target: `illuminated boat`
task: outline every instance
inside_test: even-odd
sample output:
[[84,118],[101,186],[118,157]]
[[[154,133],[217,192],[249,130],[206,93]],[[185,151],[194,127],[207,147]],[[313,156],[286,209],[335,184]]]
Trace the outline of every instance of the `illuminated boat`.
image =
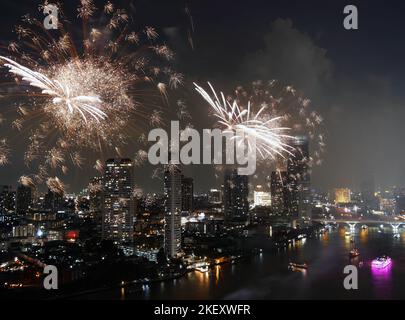
[[200,271],[198,272],[204,273],[209,271],[209,265],[207,264],[203,265],[202,265],[195,267],[195,270]]
[[378,257],[372,261],[372,267],[380,269],[384,268],[390,265],[392,262],[391,258],[387,256],[383,255],[384,256]]
[[352,249],[351,251],[350,249],[349,256],[350,258],[354,258],[359,256],[360,254],[360,252],[356,249]]
[[305,270],[309,267],[308,266],[306,263],[302,264],[293,263],[289,263],[288,268],[289,270],[293,270],[297,269],[301,270]]

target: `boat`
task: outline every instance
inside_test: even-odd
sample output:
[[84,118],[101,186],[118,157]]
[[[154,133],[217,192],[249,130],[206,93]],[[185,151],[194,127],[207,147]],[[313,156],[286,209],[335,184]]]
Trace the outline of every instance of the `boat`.
[[207,265],[203,265],[201,266],[195,267],[195,270],[200,271],[198,272],[204,273],[209,271],[209,266]]
[[391,265],[392,261],[391,258],[385,255],[378,257],[372,261],[372,267],[380,269],[386,268],[387,266]]
[[288,268],[290,270],[296,270],[294,269],[304,270],[308,269],[308,265],[305,263],[301,264],[293,263],[289,263]]
[[368,228],[368,226],[366,225],[362,225],[361,229],[362,228],[364,230]]
[[360,252],[356,249],[352,249],[351,251],[350,249],[349,256],[350,258],[354,258],[359,256],[360,254]]

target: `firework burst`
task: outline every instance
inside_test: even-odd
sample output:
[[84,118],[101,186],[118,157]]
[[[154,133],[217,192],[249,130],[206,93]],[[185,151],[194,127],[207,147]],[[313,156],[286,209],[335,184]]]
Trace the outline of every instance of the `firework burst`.
[[49,179],[48,177],[46,184],[50,191],[54,192],[55,193],[63,195],[65,191],[65,186],[63,182],[57,177],[50,177]]
[[10,150],[5,139],[1,139],[3,140],[0,140],[0,165],[4,165],[9,163],[9,160]]
[[[170,62],[174,56],[173,52],[165,45],[160,44],[158,31],[152,26],[134,28],[134,21],[131,12],[116,7],[112,2],[108,1],[101,10],[97,8],[92,0],[80,0],[76,18],[83,29],[81,36],[76,30],[69,32],[74,24],[67,20],[62,7],[58,4],[60,16],[57,30],[45,30],[42,22],[28,14],[24,16],[22,25],[15,28],[19,41],[13,41],[6,46],[7,52],[0,56],[0,60],[6,72],[4,78],[8,86],[10,79],[15,80],[20,88],[17,93],[21,101],[30,107],[16,107],[18,118],[12,122],[12,127],[28,134],[29,143],[24,156],[26,164],[32,166],[33,161],[37,161],[38,171],[54,170],[68,171],[69,165],[83,167],[85,160],[94,161],[94,156],[117,150],[128,144],[129,139],[140,135],[144,129],[145,122],[154,125],[161,121],[161,113],[156,111],[159,104],[155,100],[162,96],[167,100],[167,88],[177,88],[182,82],[184,77],[170,68]],[[5,145],[0,145],[0,160],[2,164],[7,162],[9,152]],[[99,171],[102,167],[97,159],[95,167]],[[42,12],[47,1],[39,7]],[[93,160],[87,158],[89,153],[93,154]],[[150,98],[151,102],[145,102]]]
[[196,91],[208,102],[212,109],[220,127],[226,132],[234,133],[237,146],[241,146],[244,142],[246,144],[249,152],[256,152],[264,159],[270,158],[274,159],[278,156],[282,157],[286,154],[292,155],[292,150],[295,149],[286,143],[292,136],[285,134],[290,128],[280,126],[280,121],[283,117],[273,117],[265,112],[266,107],[262,106],[257,112],[252,112],[250,103],[248,101],[245,109],[239,106],[236,100],[232,100],[226,99],[222,91],[219,97],[209,82],[213,97],[201,87],[195,84]]
[[308,141],[311,150],[310,155],[305,161],[309,167],[313,167],[322,163],[322,159],[326,146],[323,122],[323,117],[315,110],[311,106],[311,100],[306,97],[300,92],[292,86],[284,86],[276,80],[272,80],[266,81],[258,80],[251,83],[250,87],[246,88],[239,86],[235,89],[233,99],[240,105],[250,104],[252,111],[263,110],[262,113],[280,117],[280,123],[290,129],[289,133],[294,139],[290,138],[288,143],[294,146],[296,137],[305,137]]
[[[286,171],[289,160],[294,159],[310,173],[313,167],[321,164],[326,145],[323,130],[323,117],[310,107],[310,100],[304,96],[292,86],[283,87],[279,82],[272,80],[267,82],[261,81],[255,81],[247,90],[240,86],[236,88],[233,95],[226,96],[221,92],[219,96],[210,84],[211,94],[195,84],[196,91],[208,102],[220,128],[225,131],[230,131],[234,134],[238,131],[245,133],[240,137],[236,136],[239,142],[247,144],[250,152],[255,152],[259,155],[258,159],[256,175],[252,176],[253,180],[260,178],[261,183],[266,182],[260,177],[264,177],[269,187],[270,178],[268,174],[269,169],[277,172],[281,175],[281,171]],[[302,179],[298,174],[290,173],[289,181],[298,181]],[[306,141],[310,147],[308,151],[302,149],[299,141]],[[224,171],[225,166],[218,165],[215,169],[219,172]]]

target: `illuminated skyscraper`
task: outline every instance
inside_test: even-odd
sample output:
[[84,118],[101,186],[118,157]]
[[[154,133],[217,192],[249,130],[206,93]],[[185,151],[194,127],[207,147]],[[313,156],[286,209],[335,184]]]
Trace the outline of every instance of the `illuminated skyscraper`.
[[181,220],[182,198],[182,177],[179,165],[166,165],[164,173],[165,218],[165,227],[164,242],[165,252],[168,257],[177,257],[181,251]]
[[48,191],[45,195],[44,202],[44,207],[47,211],[48,210],[55,212],[61,209],[63,205],[63,200],[64,194],[59,193],[51,191],[49,188]]
[[309,145],[308,138],[304,136],[296,136],[291,144],[295,149],[292,154],[288,159],[287,163],[288,195],[288,212],[302,219],[309,219],[311,215],[310,182],[310,175],[308,163],[309,161]]
[[209,203],[214,204],[220,204],[221,202],[221,190],[215,189],[210,189],[209,193],[208,198]]
[[287,171],[273,171],[271,175],[271,181],[270,183],[271,189],[272,211],[277,214],[282,214],[286,213],[288,202],[287,203],[288,198]]
[[223,201],[225,213],[225,217],[230,220],[237,219],[248,218],[249,214],[249,210],[248,195],[249,194],[248,177],[247,175],[237,175],[237,169],[233,170],[227,170],[224,176],[223,197]]
[[254,191],[254,205],[257,206],[271,206],[271,196],[270,192],[267,192],[261,185],[257,185]]
[[15,205],[16,193],[12,186],[4,185],[0,187],[0,213],[7,213],[14,212],[15,210]]
[[16,196],[16,213],[21,214],[26,214],[32,203],[32,191],[31,187],[22,185],[21,184],[17,187]]
[[193,211],[193,179],[189,177],[186,177],[182,176],[181,186],[182,190],[182,211],[191,212]]
[[135,210],[133,195],[133,162],[129,159],[108,159],[106,163],[104,179],[104,189],[102,223],[102,238],[112,240],[117,244],[132,242],[133,238],[133,234]]
[[103,177],[94,177],[91,181],[94,187],[89,190],[90,210],[91,213],[93,217],[100,216],[102,211],[103,203]]

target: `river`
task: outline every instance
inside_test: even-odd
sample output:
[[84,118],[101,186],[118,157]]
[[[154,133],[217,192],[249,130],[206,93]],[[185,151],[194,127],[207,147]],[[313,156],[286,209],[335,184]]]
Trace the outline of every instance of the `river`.
[[[353,260],[349,260],[348,255],[351,245],[349,237],[345,236],[345,229],[332,230],[314,239],[302,240],[276,253],[265,249],[261,253],[234,264],[228,264],[215,267],[207,273],[192,272],[179,279],[144,286],[142,290],[137,290],[133,288],[117,289],[80,296],[79,299],[405,299],[405,232],[401,232],[401,238],[394,238],[391,228],[387,227],[379,232],[379,227],[374,226],[365,230],[357,229],[354,237],[356,246],[359,250],[361,255]],[[345,290],[342,282],[346,276],[343,272],[344,267],[349,264],[358,265],[358,290]],[[377,271],[371,268],[371,260],[381,254],[386,254],[393,258],[393,264],[381,271]],[[310,266],[307,271],[290,271],[286,268],[289,262],[306,263]]]

